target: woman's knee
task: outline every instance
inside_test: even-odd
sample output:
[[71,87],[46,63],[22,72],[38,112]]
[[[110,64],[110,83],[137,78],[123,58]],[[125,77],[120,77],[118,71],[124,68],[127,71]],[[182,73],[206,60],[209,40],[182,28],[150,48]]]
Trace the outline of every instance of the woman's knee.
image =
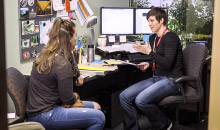
[[125,101],[127,99],[126,92],[124,91],[120,93],[119,97],[120,101]]
[[101,107],[97,102],[93,102],[94,106],[94,108],[100,110],[101,108]]
[[146,108],[149,107],[148,101],[146,100],[147,101],[143,100],[143,98],[139,96],[137,96],[135,100],[135,103],[138,108],[141,109],[141,110]]

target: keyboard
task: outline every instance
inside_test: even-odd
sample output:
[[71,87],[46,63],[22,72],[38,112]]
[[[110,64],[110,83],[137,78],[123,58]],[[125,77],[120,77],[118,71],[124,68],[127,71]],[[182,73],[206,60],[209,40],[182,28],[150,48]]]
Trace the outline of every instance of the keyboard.
[[144,54],[131,54],[127,55],[127,60],[129,60],[131,62],[139,62],[150,61],[153,59],[149,56]]

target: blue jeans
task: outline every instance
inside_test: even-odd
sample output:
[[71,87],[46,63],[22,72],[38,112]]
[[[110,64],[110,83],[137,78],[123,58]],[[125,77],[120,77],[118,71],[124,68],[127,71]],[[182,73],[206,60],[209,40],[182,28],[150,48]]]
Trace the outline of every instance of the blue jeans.
[[93,102],[86,101],[82,101],[83,105],[84,103],[84,108],[65,108],[61,106],[56,107],[53,109],[47,112],[31,117],[27,118],[27,121],[35,121],[40,123],[44,126],[46,130],[50,130],[67,129],[77,129],[77,128],[89,130],[102,130],[104,127],[105,121],[105,117],[103,113],[99,110],[95,109],[94,108]]
[[152,125],[155,129],[158,129],[166,125],[168,119],[166,117],[160,109],[158,108],[157,104],[164,98],[171,95],[175,95],[179,93],[180,89],[179,84],[174,84],[173,79],[174,78],[170,78],[159,76],[155,76],[147,79],[137,83],[124,90],[120,95],[120,100],[123,111],[124,117],[124,130],[140,130],[139,126],[137,108],[143,112],[145,113]]

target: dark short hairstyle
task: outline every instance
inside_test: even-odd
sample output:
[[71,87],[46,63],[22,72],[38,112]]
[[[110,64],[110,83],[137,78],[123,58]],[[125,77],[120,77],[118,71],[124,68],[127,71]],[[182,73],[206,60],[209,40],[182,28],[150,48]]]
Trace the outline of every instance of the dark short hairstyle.
[[165,12],[166,11],[159,7],[154,7],[148,12],[147,16],[147,20],[148,20],[150,16],[155,16],[157,21],[160,22],[160,21],[163,17],[164,21],[163,23],[164,25],[165,26],[166,26],[168,19],[167,13]]

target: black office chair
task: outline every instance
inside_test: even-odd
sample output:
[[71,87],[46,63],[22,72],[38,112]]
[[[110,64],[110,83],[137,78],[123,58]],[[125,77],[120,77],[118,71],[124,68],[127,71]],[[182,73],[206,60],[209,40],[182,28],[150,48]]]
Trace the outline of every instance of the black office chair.
[[202,68],[208,53],[206,46],[198,44],[189,44],[183,51],[183,76],[178,78],[175,78],[174,81],[181,84],[181,95],[171,96],[169,96],[163,99],[159,104],[159,106],[165,106],[174,105],[176,110],[176,114],[175,123],[176,128],[174,129],[182,129],[184,128],[179,125],[179,106],[180,104],[193,103],[197,103],[197,112],[200,113],[199,104],[203,96],[203,88],[201,80],[202,74]]
[[7,91],[9,95],[13,101],[13,102],[15,106],[16,114],[19,118],[15,123],[24,122],[25,118],[25,109],[27,93],[28,84],[27,80],[26,80],[24,75],[15,68],[12,67],[7,69]]
[[20,130],[18,129],[27,130],[45,130],[43,126],[39,123],[35,122],[24,122],[25,120],[25,110],[26,100],[27,94],[28,82],[23,74],[15,68],[11,67],[7,69],[7,91],[13,102],[15,106],[16,112],[16,116],[18,116],[18,119],[9,124],[8,129],[11,130]]

